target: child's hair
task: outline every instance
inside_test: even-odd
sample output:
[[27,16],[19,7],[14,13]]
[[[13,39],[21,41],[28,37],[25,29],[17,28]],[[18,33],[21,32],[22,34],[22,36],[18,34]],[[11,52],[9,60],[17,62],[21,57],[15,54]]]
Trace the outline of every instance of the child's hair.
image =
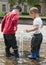
[[21,7],[17,5],[17,6],[12,7],[15,9],[18,9],[20,13],[22,10],[22,8]]
[[32,12],[39,13],[39,11],[37,7],[33,7],[31,8],[30,9],[30,14]]

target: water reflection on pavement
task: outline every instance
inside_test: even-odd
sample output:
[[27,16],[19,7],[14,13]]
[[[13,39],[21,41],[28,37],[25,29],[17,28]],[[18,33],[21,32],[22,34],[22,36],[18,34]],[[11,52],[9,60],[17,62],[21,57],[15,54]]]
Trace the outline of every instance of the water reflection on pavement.
[[[0,42],[0,65],[46,65],[46,44],[44,42],[41,46],[41,48],[40,53],[41,57],[34,60],[32,58],[32,60],[27,58],[27,56],[30,52],[29,46],[27,50],[27,46],[25,47],[23,53],[24,51],[23,60],[26,62],[20,63],[22,64],[18,63],[18,60],[20,59],[15,59],[15,57],[6,58],[5,55],[5,51],[4,47],[5,47],[3,42]],[[30,44],[24,43],[25,44],[29,45]],[[12,49],[11,50],[12,52]]]
[[[45,31],[46,27],[44,26],[44,28],[41,30],[43,34],[44,38],[42,45],[41,45],[41,49],[40,49],[40,58],[37,58],[38,59],[32,60],[27,58],[28,54],[30,54],[30,51],[31,49],[30,49],[30,42],[31,42],[30,37],[32,37],[30,35],[29,36],[28,35],[26,35],[27,37],[24,37],[23,41],[24,41],[24,45],[23,45],[24,48],[23,49],[24,51],[23,51],[23,60],[25,61],[23,63],[18,63],[18,61],[19,59],[15,59],[15,57],[10,57],[10,58],[7,58],[5,57],[5,45],[4,45],[3,38],[2,38],[2,33],[0,32],[0,65],[46,65],[46,31]],[[18,26],[19,29],[18,29],[18,32],[21,29],[23,30],[25,28],[25,29],[28,28],[28,27],[25,28],[24,24],[23,26]],[[19,46],[20,42],[19,42],[20,40],[19,40],[19,37],[17,37],[18,45]],[[16,36],[20,34],[16,34]],[[11,49],[11,52],[12,52],[12,49]],[[21,49],[20,51],[22,51]],[[30,26],[29,26],[30,29]],[[27,37],[29,37],[27,38]],[[32,26],[31,26],[32,27]]]

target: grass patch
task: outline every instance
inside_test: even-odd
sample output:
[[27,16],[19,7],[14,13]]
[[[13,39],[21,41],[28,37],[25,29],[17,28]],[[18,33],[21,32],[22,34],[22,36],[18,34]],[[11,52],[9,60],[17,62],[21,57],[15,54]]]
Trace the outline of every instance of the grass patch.
[[6,13],[7,12],[0,12],[0,17],[3,17]]

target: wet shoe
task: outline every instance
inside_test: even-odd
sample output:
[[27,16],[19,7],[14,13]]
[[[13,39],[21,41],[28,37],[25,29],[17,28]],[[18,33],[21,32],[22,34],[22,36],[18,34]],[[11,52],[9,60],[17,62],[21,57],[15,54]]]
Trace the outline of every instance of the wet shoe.
[[19,58],[19,54],[15,54],[15,58]]
[[36,59],[36,53],[31,53],[33,54],[28,55],[28,58],[31,59]]
[[6,53],[6,57],[11,57],[11,53]]
[[19,56],[18,49],[16,49],[15,51],[14,49],[14,54],[15,58],[19,58]]
[[6,53],[6,57],[9,57],[14,56],[14,53],[8,53],[10,52]]
[[36,51],[36,55],[39,59],[40,55],[39,50]]

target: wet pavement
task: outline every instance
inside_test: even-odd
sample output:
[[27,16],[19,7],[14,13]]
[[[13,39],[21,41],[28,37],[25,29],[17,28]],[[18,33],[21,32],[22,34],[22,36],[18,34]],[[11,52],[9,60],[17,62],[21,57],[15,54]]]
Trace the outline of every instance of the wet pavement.
[[[17,39],[19,35],[18,32],[24,31],[27,29],[31,29],[32,27],[32,25],[20,25],[19,23],[18,28],[18,29],[16,33]],[[41,31],[43,35],[43,43],[46,43],[46,26],[42,26],[44,27],[41,29]],[[3,38],[2,32],[1,31],[0,34],[0,42]],[[32,32],[28,34],[27,33],[27,37],[32,37],[30,36],[34,33]],[[0,25],[0,32],[1,30],[1,23]],[[24,33],[25,33],[26,32],[24,32]]]
[[[46,43],[42,43],[40,53],[40,58],[34,59],[35,60],[31,59],[33,60],[27,58],[28,54],[30,54],[30,48],[28,43],[27,42],[23,44],[25,45],[22,47],[24,47],[23,52],[23,58],[21,58],[17,59],[13,56],[9,58],[5,57],[5,47],[4,42],[0,41],[0,65],[46,65]],[[18,63],[19,60],[23,61],[22,60],[24,61],[22,63]],[[13,52],[12,48],[11,47],[11,52]],[[20,50],[20,53],[22,53],[22,50]],[[18,45],[19,47],[19,44]],[[27,48],[27,46],[28,46],[28,47]]]
[[[24,33],[22,32],[20,33],[20,32],[19,33],[17,32],[16,37],[17,37],[17,43],[18,43],[19,50],[20,52],[19,53],[21,53],[23,55],[23,58],[19,58],[19,59],[17,59],[13,56],[9,58],[5,57],[5,46],[3,41],[3,36],[2,36],[2,33],[0,32],[0,65],[46,65],[46,32],[45,29],[46,29],[46,26],[44,26],[44,28],[41,30],[43,34],[44,38],[41,46],[41,49],[40,49],[40,58],[38,58],[34,60],[32,59],[33,60],[27,58],[28,54],[30,54],[31,53],[30,50],[31,50],[30,45],[32,44],[30,42],[31,42],[31,38],[32,38],[32,33],[31,33],[31,36],[30,33],[28,34],[27,33]],[[25,28],[25,26],[20,26],[18,27],[19,28],[18,31],[20,31],[20,29],[23,30],[24,28],[26,29],[26,28],[30,28],[30,26]],[[13,52],[13,49],[11,48],[10,50],[11,50],[11,52]],[[23,37],[20,38],[20,36],[24,35]],[[23,48],[20,46],[23,43],[22,47],[23,46]],[[20,63],[18,61],[21,61],[22,63]],[[22,49],[23,49],[23,52],[22,52]],[[20,35],[22,33],[22,35]],[[22,42],[20,43],[20,42]],[[31,27],[32,27],[32,26]],[[23,28],[22,28],[23,27]],[[22,29],[21,28],[22,28]],[[23,62],[22,61],[23,61]]]

